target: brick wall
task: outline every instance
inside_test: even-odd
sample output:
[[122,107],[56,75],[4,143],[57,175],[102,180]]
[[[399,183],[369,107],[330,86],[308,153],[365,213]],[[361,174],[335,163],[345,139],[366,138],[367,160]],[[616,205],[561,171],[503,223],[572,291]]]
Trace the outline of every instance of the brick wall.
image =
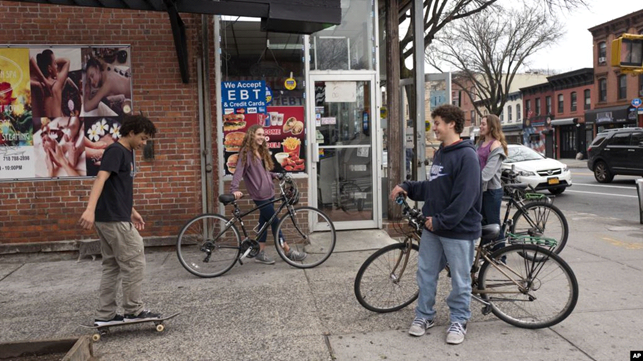
[[[137,154],[137,160],[140,170],[135,181],[135,206],[146,221],[146,229],[142,232],[142,236],[175,236],[183,223],[201,211],[201,192],[199,146],[198,97],[196,64],[201,51],[200,37],[201,15],[181,14],[186,30],[190,72],[190,84],[182,84],[171,29],[167,14],[160,12],[148,12],[20,3],[0,0],[0,44],[60,45],[67,44],[131,44],[131,57],[134,112],[141,111],[157,125],[158,133],[154,142],[155,160],[145,161]],[[95,237],[94,231],[84,231],[75,225],[86,205],[93,179],[81,180],[22,182],[0,182],[0,243],[15,243],[69,240]],[[209,17],[211,93],[211,109],[214,119],[216,99],[214,84],[214,53],[212,45],[212,17]]]

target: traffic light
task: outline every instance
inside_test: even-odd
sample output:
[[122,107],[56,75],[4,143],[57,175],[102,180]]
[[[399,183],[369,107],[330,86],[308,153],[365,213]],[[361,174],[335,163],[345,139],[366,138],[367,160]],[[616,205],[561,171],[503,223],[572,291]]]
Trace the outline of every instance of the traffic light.
[[634,34],[623,34],[622,36],[612,41],[611,61],[611,65],[615,67],[620,67],[623,71],[640,73],[642,72],[643,44],[643,36]]

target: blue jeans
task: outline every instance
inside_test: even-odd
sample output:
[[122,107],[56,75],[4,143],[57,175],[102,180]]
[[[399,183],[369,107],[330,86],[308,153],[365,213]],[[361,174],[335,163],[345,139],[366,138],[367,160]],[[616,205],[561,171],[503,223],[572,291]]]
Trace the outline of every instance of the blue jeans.
[[439,274],[449,262],[452,285],[452,289],[446,301],[450,310],[450,321],[464,324],[471,318],[470,306],[472,285],[470,272],[474,257],[474,246],[475,240],[452,239],[435,235],[427,230],[423,230],[420,245],[417,278],[419,290],[418,304],[416,310],[416,317],[433,320],[436,312],[434,308]]
[[[500,216],[501,202],[502,204],[503,188],[488,190],[483,192],[482,197],[482,206],[481,210],[482,218],[482,225],[493,224],[501,224]],[[497,238],[498,240],[505,238],[502,232]],[[501,244],[494,249],[502,247]]]
[[[260,213],[259,222],[259,230],[263,227],[265,223],[269,221],[271,217],[275,214],[275,210],[273,202],[274,198],[266,200],[253,200],[257,206],[259,206],[267,204],[267,205],[259,209]],[[272,223],[271,226],[274,235],[278,226],[279,222],[279,218],[277,216]],[[265,231],[259,236],[257,241],[262,243],[266,242],[267,236],[267,232]],[[284,239],[281,230],[279,234],[280,239]]]

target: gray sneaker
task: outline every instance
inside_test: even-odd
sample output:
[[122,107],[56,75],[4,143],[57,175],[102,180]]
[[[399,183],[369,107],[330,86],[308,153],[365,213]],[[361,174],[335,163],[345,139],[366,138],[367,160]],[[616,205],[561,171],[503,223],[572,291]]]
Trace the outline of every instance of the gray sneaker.
[[286,253],[287,258],[292,261],[301,261],[305,259],[308,255],[307,253],[303,252],[299,252],[291,248],[288,253]]
[[274,260],[269,258],[265,253],[265,251],[260,251],[255,257],[255,262],[270,265],[275,263],[275,261]]
[[452,322],[447,332],[446,342],[449,344],[459,344],[463,342],[465,337],[467,325],[456,322]]
[[417,317],[416,317],[412,323],[409,332],[410,335],[419,337],[425,334],[427,329],[428,329],[434,326],[434,324],[433,320],[428,320],[423,318]]

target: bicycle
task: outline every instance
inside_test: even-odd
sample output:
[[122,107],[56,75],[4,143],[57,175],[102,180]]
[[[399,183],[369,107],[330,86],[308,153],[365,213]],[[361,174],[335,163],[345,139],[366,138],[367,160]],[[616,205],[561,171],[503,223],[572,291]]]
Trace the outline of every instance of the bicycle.
[[[528,184],[519,183],[515,183],[516,174],[511,173],[506,173],[507,177],[503,183],[504,193],[502,200],[506,202],[506,209],[504,218],[501,224],[501,233],[505,236],[506,230],[513,234],[520,236],[541,237],[552,239],[556,241],[554,252],[558,254],[563,250],[567,242],[569,231],[569,227],[566,219],[562,211],[554,205],[549,197],[540,193],[536,193]],[[513,208],[518,209],[510,220],[510,213]],[[528,192],[528,187],[531,192]]]
[[[316,267],[328,259],[334,249],[336,241],[336,232],[332,221],[325,213],[315,208],[306,206],[294,207],[299,202],[300,194],[295,183],[289,175],[282,173],[279,181],[280,197],[270,203],[256,207],[245,213],[240,212],[234,194],[221,194],[217,199],[225,205],[233,204],[233,217],[227,218],[218,214],[206,214],[198,215],[183,226],[177,238],[177,255],[180,262],[190,273],[200,277],[216,277],[228,272],[237,261],[243,266],[243,258],[254,258],[259,252],[259,243],[257,237],[265,232],[284,209],[288,212],[279,219],[279,225],[274,235],[276,248],[279,256],[289,265],[303,269]],[[259,230],[255,229],[256,239],[249,237],[243,218],[265,206],[282,202],[275,214]],[[307,253],[307,257],[301,261],[290,260],[285,249],[288,248]],[[237,223],[241,226],[244,238],[241,238]],[[278,237],[281,230],[284,240]]]
[[[491,313],[507,323],[519,327],[533,329],[550,327],[564,320],[575,308],[578,297],[578,283],[572,270],[564,260],[552,251],[555,243],[552,239],[527,236],[517,236],[510,234],[507,240],[511,244],[495,251],[491,251],[498,242],[480,243],[477,247],[471,272],[472,282],[472,298],[484,305],[482,311],[484,315]],[[403,206],[403,215],[407,220],[404,241],[381,248],[369,257],[358,270],[354,285],[354,292],[360,304],[368,310],[381,313],[397,311],[407,306],[418,298],[418,288],[416,277],[420,237],[425,219],[420,210],[410,207],[402,195],[395,200]],[[500,232],[500,225],[493,224],[484,226],[481,241],[494,240]]]

